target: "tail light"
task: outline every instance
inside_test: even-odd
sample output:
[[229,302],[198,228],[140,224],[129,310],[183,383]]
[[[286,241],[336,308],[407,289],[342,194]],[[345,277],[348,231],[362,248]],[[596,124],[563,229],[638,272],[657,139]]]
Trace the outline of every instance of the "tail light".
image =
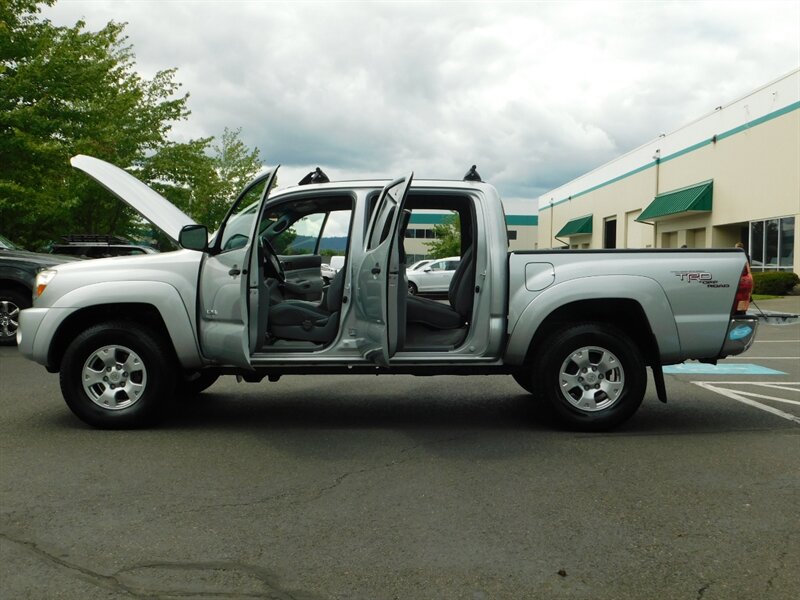
[[746,263],[742,272],[739,282],[734,302],[734,312],[739,313],[746,313],[749,307],[751,300],[751,296],[753,288],[753,279],[749,264]]

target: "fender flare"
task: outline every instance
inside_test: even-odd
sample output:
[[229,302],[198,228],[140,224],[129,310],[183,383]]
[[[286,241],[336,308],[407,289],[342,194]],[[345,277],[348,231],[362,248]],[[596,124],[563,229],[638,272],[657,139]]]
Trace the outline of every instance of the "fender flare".
[[[204,362],[201,354],[193,321],[177,289],[168,283],[156,281],[116,281],[111,284],[106,282],[82,286],[63,295],[52,306],[53,310],[52,314],[61,316],[53,332],[65,321],[67,316],[81,310],[116,304],[140,304],[152,306],[160,314],[179,362],[185,369],[194,369],[200,367]],[[48,344],[56,336],[46,336]]]
[[625,299],[637,302],[642,308],[658,345],[661,361],[669,360],[680,356],[680,340],[674,316],[665,292],[658,282],[648,277],[629,275],[607,275],[574,279],[552,285],[533,298],[514,323],[509,323],[509,338],[504,359],[506,363],[516,365],[523,364],[531,342],[539,328],[554,311],[573,302],[592,300],[606,300]]

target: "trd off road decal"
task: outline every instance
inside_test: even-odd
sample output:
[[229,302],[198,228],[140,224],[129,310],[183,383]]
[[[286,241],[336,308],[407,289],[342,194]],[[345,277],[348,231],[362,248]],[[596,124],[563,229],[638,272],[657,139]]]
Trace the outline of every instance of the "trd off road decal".
[[696,282],[704,285],[709,288],[729,288],[731,284],[721,283],[718,280],[714,279],[712,274],[708,272],[692,271],[671,271],[675,276],[679,277],[681,281],[688,283],[692,283]]

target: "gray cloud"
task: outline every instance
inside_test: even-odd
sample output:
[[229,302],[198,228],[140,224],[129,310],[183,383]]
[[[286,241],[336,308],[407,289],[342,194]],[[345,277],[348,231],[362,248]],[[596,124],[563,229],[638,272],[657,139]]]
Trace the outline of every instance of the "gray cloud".
[[320,165],[335,178],[391,177],[413,169],[419,177],[460,178],[471,163],[517,207],[528,200],[533,213],[537,196],[627,151],[680,126],[798,66],[800,5],[794,3],[307,3],[95,2],[61,2],[45,13],[57,23],[71,23],[83,16],[93,29],[112,19],[128,22],[128,32],[144,75],[176,65],[183,88],[191,92],[189,122],[175,125],[178,138],[218,135],[224,127],[241,127],[244,141],[260,148],[266,163],[283,163],[287,179]]

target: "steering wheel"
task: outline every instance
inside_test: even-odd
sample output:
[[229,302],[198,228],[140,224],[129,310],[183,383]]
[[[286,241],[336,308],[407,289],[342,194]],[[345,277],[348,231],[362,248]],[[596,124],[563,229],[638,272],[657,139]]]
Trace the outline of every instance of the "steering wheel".
[[279,282],[284,283],[286,279],[283,266],[276,252],[270,242],[264,236],[259,236],[260,241],[259,250],[264,267],[264,271],[265,277],[278,279]]

